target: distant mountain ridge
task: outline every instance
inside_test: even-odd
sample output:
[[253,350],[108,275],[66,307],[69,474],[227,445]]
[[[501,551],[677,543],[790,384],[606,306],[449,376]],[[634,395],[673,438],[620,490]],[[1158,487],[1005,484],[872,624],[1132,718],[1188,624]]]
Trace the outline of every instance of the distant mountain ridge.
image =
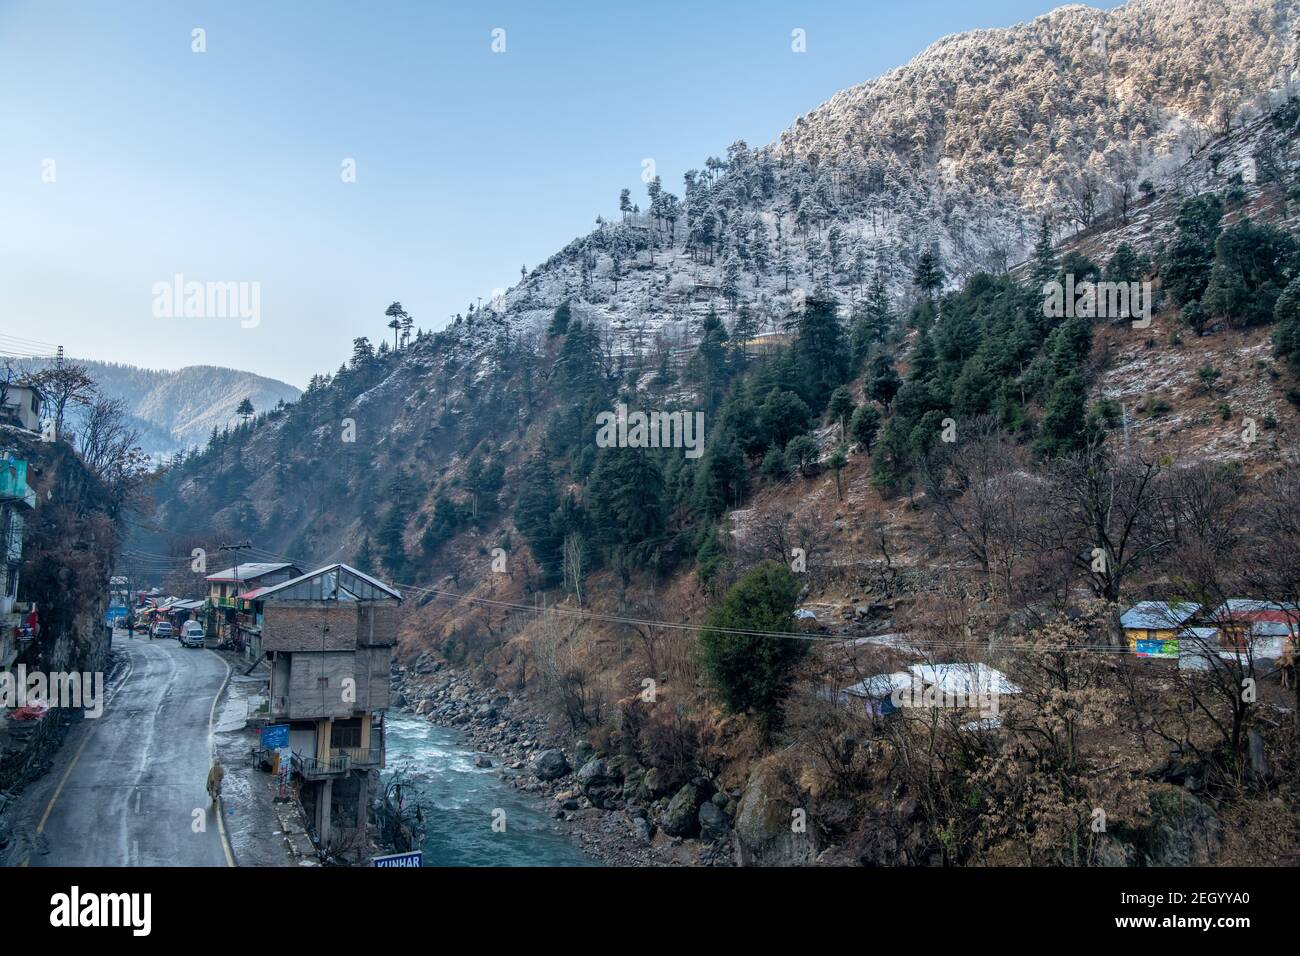
[[85,365],[106,395],[122,399],[136,420],[144,450],[152,455],[169,455],[177,451],[204,444],[215,426],[219,430],[238,422],[235,409],[244,398],[249,398],[257,412],[268,411],[281,401],[294,402],[302,392],[290,384],[245,371],[206,365],[187,366],[177,370],[150,369],[124,364],[76,358],[79,364]]

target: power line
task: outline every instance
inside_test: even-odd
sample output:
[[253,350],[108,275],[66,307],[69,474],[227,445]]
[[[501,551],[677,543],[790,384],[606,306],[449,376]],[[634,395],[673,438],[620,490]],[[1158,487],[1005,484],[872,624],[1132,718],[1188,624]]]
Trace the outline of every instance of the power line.
[[[396,586],[408,591],[445,599],[451,602],[544,615],[549,613],[589,621],[671,629],[697,633],[705,631],[740,636],[765,637],[842,645],[892,647],[889,642],[871,643],[884,635],[862,635],[857,633],[815,634],[712,627],[705,625],[630,617],[556,606],[540,606],[465,595],[441,589],[400,582],[391,582]],[[968,641],[902,638],[897,649],[904,650],[911,648],[951,649],[1067,651],[1072,652],[1128,654],[1128,647],[1090,644],[1062,644],[1048,645],[1030,642],[1006,642]],[[306,563],[264,549],[254,548],[254,552],[299,564]]]

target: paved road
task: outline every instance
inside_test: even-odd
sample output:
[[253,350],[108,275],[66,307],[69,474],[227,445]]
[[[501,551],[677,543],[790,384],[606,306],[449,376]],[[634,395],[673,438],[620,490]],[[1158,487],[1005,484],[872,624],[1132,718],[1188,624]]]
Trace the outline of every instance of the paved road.
[[210,763],[212,714],[229,670],[221,659],[206,650],[183,648],[174,640],[128,639],[122,630],[114,636],[114,649],[127,652],[131,667],[126,679],[114,688],[103,717],[79,721],[56,756],[50,772],[29,787],[7,814],[19,846],[18,862],[33,866],[232,866],[218,814],[208,800],[205,785]]

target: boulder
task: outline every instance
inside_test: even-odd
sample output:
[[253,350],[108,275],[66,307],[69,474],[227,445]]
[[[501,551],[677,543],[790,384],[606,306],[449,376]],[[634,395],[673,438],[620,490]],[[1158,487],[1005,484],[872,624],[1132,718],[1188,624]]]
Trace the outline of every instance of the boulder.
[[557,749],[549,749],[540,752],[533,758],[533,773],[539,779],[545,781],[553,780],[563,776],[571,770],[567,759],[562,751]]
[[686,837],[694,835],[698,831],[699,823],[698,814],[702,798],[698,788],[691,784],[685,784],[673,797],[669,802],[661,817],[660,826],[663,831],[671,836]]
[[737,864],[744,866],[799,866],[811,864],[817,856],[818,848],[813,832],[796,832],[794,811],[799,808],[795,806],[788,788],[774,769],[761,767],[751,775],[738,805],[734,827]]
[[665,778],[665,774],[657,768],[651,767],[645,774],[641,781],[640,792],[642,799],[651,800],[667,794],[671,788]]
[[581,767],[575,777],[584,794],[594,806],[610,809],[621,790],[610,773],[606,761],[602,758],[592,758]]
[[484,755],[477,755],[474,761],[474,765],[476,768],[485,769],[491,768],[493,764],[492,760],[488,757]]
[[590,788],[608,785],[612,781],[606,762],[603,758],[592,758],[583,763],[576,776],[576,780],[579,786],[585,791]]
[[698,814],[699,831],[702,839],[713,841],[725,839],[729,828],[727,816],[718,805],[710,801],[702,804],[699,809]]
[[1207,804],[1181,788],[1165,787],[1154,792],[1150,798],[1152,817],[1148,835],[1145,866],[1175,867],[1204,866],[1212,863],[1220,847],[1220,823],[1214,812]]
[[1248,732],[1248,753],[1252,776],[1261,781],[1267,781],[1271,774],[1270,766],[1267,756],[1264,738],[1258,730],[1252,729]]

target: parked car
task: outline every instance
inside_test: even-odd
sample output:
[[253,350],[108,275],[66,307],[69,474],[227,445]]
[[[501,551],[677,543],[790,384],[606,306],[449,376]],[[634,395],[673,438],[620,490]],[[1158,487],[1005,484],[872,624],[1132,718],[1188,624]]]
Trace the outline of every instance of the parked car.
[[169,638],[173,637],[173,628],[170,622],[162,621],[154,624],[153,632],[153,636],[159,638]]
[[205,644],[205,633],[202,625],[195,621],[187,621],[182,627],[179,639],[181,645],[187,647],[203,647]]

